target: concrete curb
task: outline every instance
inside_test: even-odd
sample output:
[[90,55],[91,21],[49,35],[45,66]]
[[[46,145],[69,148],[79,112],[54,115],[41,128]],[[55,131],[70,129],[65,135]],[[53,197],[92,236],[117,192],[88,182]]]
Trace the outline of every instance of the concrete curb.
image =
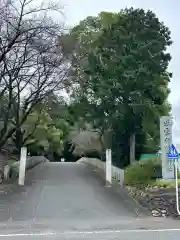
[[[124,202],[130,210],[136,214],[139,218],[146,217],[153,217],[147,209],[142,206],[130,195],[125,187],[120,186],[117,182],[118,181],[113,181],[113,183],[111,185],[112,189],[118,194],[120,195]],[[105,187],[110,187],[109,186],[109,183],[108,186],[106,186],[105,175],[104,171],[96,167],[91,164],[89,164],[85,163],[90,166],[91,166],[93,171],[96,175],[96,176],[102,178],[100,179],[104,181]]]
[[120,191],[122,192],[120,193],[127,197],[128,200],[129,198],[129,200],[134,202],[134,203],[137,207],[137,209],[135,209],[139,212],[137,213],[139,216],[143,216],[146,215],[151,216],[153,217],[150,211],[148,211],[148,209],[144,207],[134,198],[129,194],[128,190],[124,187],[121,187],[120,185],[119,190]]

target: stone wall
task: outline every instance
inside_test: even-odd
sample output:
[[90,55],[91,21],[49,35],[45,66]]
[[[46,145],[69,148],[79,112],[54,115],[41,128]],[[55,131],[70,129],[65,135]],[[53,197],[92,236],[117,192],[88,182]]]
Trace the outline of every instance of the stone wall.
[[[142,206],[147,209],[152,216],[157,217],[169,217],[167,216],[174,217],[178,217],[178,214],[176,208],[176,200],[175,189],[173,188],[163,188],[154,187],[150,189],[143,190],[139,190],[135,188],[131,187],[126,187],[127,190],[132,197]],[[180,198],[179,196],[179,200],[180,202]]]

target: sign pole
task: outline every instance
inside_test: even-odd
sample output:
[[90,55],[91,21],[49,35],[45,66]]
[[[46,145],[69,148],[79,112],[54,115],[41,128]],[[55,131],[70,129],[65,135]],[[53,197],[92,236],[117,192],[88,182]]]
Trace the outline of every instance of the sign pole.
[[172,144],[168,154],[168,160],[172,161],[170,162],[174,161],[175,177],[175,181],[176,197],[176,208],[178,215],[180,215],[179,202],[179,195],[178,180],[178,163],[179,155],[174,145]]
[[177,212],[180,216],[179,202],[179,195],[178,180],[178,159],[175,159],[175,163],[174,161],[175,167],[175,175],[176,189],[176,206]]

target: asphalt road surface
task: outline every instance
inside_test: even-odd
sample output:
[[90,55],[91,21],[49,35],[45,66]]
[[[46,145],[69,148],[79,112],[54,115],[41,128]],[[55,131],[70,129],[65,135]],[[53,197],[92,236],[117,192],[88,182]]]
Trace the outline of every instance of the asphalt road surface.
[[154,239],[167,240],[174,238],[178,239],[180,232],[180,222],[163,218],[159,218],[155,219],[150,217],[143,211],[139,210],[137,205],[133,202],[125,198],[124,195],[112,188],[105,187],[103,180],[97,176],[92,167],[82,163],[45,163],[40,165],[28,173],[26,184],[23,188],[17,188],[13,191],[7,194],[0,194],[0,239],[46,240],[67,239],[71,240],[82,239],[88,240],[97,239],[109,240],[113,239],[130,240],[150,240]]

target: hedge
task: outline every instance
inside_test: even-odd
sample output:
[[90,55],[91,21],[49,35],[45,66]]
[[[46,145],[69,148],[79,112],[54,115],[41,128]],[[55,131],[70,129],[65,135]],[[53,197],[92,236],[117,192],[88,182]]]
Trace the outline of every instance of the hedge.
[[160,160],[157,158],[155,159],[154,159],[146,161],[140,161],[130,166],[125,169],[125,177],[124,181],[125,185],[134,186],[140,188],[146,187],[157,179],[161,179],[162,177],[162,169]]

